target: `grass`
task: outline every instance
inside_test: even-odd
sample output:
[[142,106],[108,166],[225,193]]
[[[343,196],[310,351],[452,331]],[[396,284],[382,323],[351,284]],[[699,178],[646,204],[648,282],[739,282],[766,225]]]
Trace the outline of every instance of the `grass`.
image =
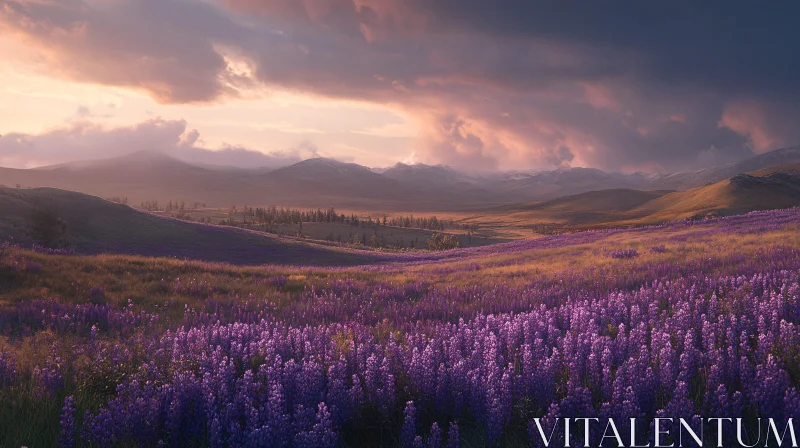
[[[291,291],[299,291],[316,286],[321,287],[338,278],[347,278],[373,285],[379,283],[404,284],[423,278],[432,286],[463,286],[471,284],[493,284],[499,281],[510,286],[523,286],[534,279],[547,280],[557,279],[569,271],[607,271],[614,275],[633,274],[637,268],[664,262],[691,263],[709,258],[707,246],[715,246],[714,258],[724,259],[735,253],[750,257],[764,247],[779,245],[800,248],[800,233],[795,225],[780,230],[758,233],[735,233],[704,235],[705,227],[677,227],[616,233],[601,237],[595,242],[551,248],[524,250],[507,253],[483,255],[462,255],[436,262],[420,264],[387,264],[380,270],[342,267],[332,270],[324,268],[281,266],[238,266],[230,264],[124,255],[47,255],[29,251],[20,251],[20,265],[37,267],[12,272],[8,266],[0,272],[0,304],[42,297],[77,303],[88,301],[92,287],[104,289],[106,302],[123,306],[130,300],[137,304],[157,304],[169,298],[180,303],[195,303],[199,293],[179,292],[173,287],[177,278],[184,285],[214,285],[214,289],[203,292],[202,297],[218,300],[235,300],[248,297],[291,296]],[[612,249],[635,249],[641,254],[634,262],[612,259],[605,254]],[[287,284],[278,289],[269,282],[279,276],[287,276]],[[662,253],[653,252],[649,248],[663,245],[666,250]]]
[[[421,279],[433,287],[441,288],[477,285],[504,285],[523,288],[532,283],[572,281],[591,286],[611,277],[619,285],[639,285],[646,282],[653,266],[664,264],[688,265],[694,263],[706,263],[709,277],[720,271],[736,271],[734,263],[747,263],[765,248],[800,248],[800,233],[796,224],[761,232],[715,231],[716,222],[711,221],[695,226],[678,225],[659,228],[600,233],[582,243],[556,244],[505,252],[473,250],[441,255],[438,261],[417,264],[411,256],[407,261],[380,266],[327,268],[270,265],[251,266],[126,255],[52,255],[12,248],[7,257],[0,257],[0,311],[35,299],[50,299],[65,303],[107,303],[118,310],[132,304],[133,309],[157,312],[161,318],[152,331],[173,328],[181,322],[186,308],[201,307],[212,302],[241,303],[248,301],[269,302],[273,314],[317,306],[316,302],[301,303],[303,293],[313,288],[324,288],[339,280],[347,279],[359,285],[410,284]],[[39,398],[34,388],[23,386],[0,394],[0,404],[0,446],[53,446],[56,438],[58,417],[65,393],[46,399]],[[78,345],[70,337],[43,330],[33,335],[15,335],[6,328],[0,337],[0,352],[6,349],[18,352],[18,371],[28,374],[56,352],[72,353]],[[110,365],[88,383],[66,385],[66,390],[81,390],[76,396],[80,416],[85,409],[94,409],[114,393],[115,385],[134,365]],[[468,302],[452,304],[463,314],[491,313],[492,298],[480,297]],[[385,320],[375,325],[374,332],[387,338],[390,333],[403,341],[396,322]],[[353,446],[397,436],[391,432],[381,434],[376,428],[376,434],[364,435],[365,439],[346,441]],[[524,431],[506,433],[505,446],[525,446]],[[611,250],[634,249],[640,254],[637,258],[620,260],[607,256]],[[464,422],[461,432],[467,440],[483,440],[480,430]],[[795,380],[799,371],[795,352],[784,357],[796,361],[787,368]],[[352,336],[342,333],[336,343],[345,351]],[[94,360],[82,357],[76,368],[91,364]],[[100,342],[113,347],[113,337]],[[464,446],[484,446],[478,442]],[[274,282],[278,278],[286,278],[285,282]],[[657,245],[665,250],[652,251]],[[75,375],[86,380],[89,375]],[[619,329],[609,328],[609,334]]]
[[66,234],[67,246],[83,253],[123,253],[150,256],[168,256],[240,264],[250,264],[356,265],[374,262],[376,258],[369,254],[342,250],[331,247],[272,236],[246,230],[190,223],[139,212],[127,206],[116,204],[91,196],[55,189],[17,189],[0,188],[0,209],[10,211],[0,216],[0,230],[4,236],[10,236],[23,243],[35,243],[28,234],[29,220],[34,211],[48,206],[68,224]]

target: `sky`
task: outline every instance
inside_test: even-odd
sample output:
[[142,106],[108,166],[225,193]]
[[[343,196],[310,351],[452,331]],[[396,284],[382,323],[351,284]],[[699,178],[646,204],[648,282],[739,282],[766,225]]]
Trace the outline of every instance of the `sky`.
[[329,157],[375,167],[389,166],[397,162],[443,164],[466,170],[511,170],[585,166],[617,171],[670,172],[697,169],[800,143],[800,2],[697,2],[477,0],[0,0],[0,166],[25,168],[72,161],[111,157],[139,150],[155,150],[200,163],[242,166],[279,166],[310,157]]

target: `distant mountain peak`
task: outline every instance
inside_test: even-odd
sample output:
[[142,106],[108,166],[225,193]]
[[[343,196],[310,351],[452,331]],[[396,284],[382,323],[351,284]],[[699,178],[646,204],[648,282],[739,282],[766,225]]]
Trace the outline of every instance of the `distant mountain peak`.
[[159,160],[174,159],[168,155],[161,151],[154,150],[150,149],[141,149],[143,150],[138,150],[119,157],[120,158],[152,159]]
[[298,168],[305,167],[332,167],[341,169],[342,168],[350,169],[357,168],[365,170],[369,170],[370,169],[354,163],[344,162],[333,158],[323,157],[315,157],[298,162],[285,168],[290,168],[294,167]]
[[140,150],[123,155],[105,158],[95,159],[81,160],[39,167],[34,169],[41,171],[56,170],[56,169],[77,170],[89,168],[113,166],[122,165],[127,167],[143,165],[166,164],[174,164],[189,165],[186,163],[178,160],[162,152],[153,150]]
[[333,158],[325,157],[311,157],[313,158],[306,159],[297,163],[298,164],[314,164],[325,163],[342,164],[344,163]]
[[329,178],[348,177],[352,179],[359,178],[373,178],[380,175],[361,165],[345,162],[330,158],[317,157],[299,162],[289,166],[280,168],[271,172],[272,176],[300,179],[306,179],[319,180],[323,178]]
[[120,165],[138,167],[144,166],[148,167],[157,166],[168,166],[172,167],[183,166],[189,167],[194,165],[175,158],[170,155],[160,151],[154,150],[140,150],[122,156],[108,159],[98,160],[96,166]]

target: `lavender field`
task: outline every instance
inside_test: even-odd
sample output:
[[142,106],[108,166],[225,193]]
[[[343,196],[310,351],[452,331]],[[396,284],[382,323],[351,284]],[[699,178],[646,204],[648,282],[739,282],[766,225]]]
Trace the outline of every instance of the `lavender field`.
[[[439,253],[386,254],[379,264],[357,267],[241,266],[129,256],[64,254],[5,245],[0,250],[0,446],[340,447],[521,447],[541,445],[537,420],[549,435],[558,418],[579,417],[614,418],[627,441],[632,429],[641,445],[654,441],[653,418],[685,418],[711,447],[720,436],[727,446],[738,446],[737,432],[703,422],[710,417],[744,418],[744,442],[765,444],[756,419],[772,418],[781,429],[800,412],[800,208],[700,221],[682,221],[649,228],[594,231]],[[605,423],[586,431],[577,426],[570,446],[598,446]],[[563,433],[556,431],[551,446],[564,446]],[[604,439],[604,446],[617,446],[613,439]],[[631,429],[631,417],[643,424]]]

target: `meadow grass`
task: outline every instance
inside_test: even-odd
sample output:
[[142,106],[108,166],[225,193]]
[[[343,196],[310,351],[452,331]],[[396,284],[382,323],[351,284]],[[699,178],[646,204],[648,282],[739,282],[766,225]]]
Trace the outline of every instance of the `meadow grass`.
[[[191,351],[158,354],[173,337],[177,346],[190,331],[265,331],[309,332],[309,340],[328,340],[332,349],[323,351],[326,370],[341,356],[356,363],[361,349],[393,359],[396,396],[390,409],[377,398],[369,398],[364,408],[337,426],[342,446],[396,446],[399,442],[404,400],[417,400],[420,411],[418,426],[448,421],[437,407],[425,404],[423,379],[410,354],[436,343],[437,335],[455,331],[453,325],[474,325],[492,339],[503,335],[490,320],[536,319],[551,312],[558,323],[573,307],[590,306],[601,317],[595,337],[610,344],[621,336],[632,337],[632,305],[626,304],[623,318],[613,314],[615,294],[627,294],[634,303],[652,303],[666,320],[681,318],[683,298],[660,282],[699,288],[711,278],[721,284],[695,300],[710,301],[711,291],[721,291],[720,318],[746,318],[757,298],[760,279],[737,287],[734,283],[759,275],[773,276],[797,268],[800,240],[795,213],[767,226],[769,215],[729,220],[641,229],[557,236],[533,241],[444,253],[398,254],[391,262],[379,265],[333,268],[294,266],[244,266],[172,259],[116,255],[55,255],[8,246],[0,250],[0,353],[13,355],[13,379],[5,385],[2,356],[0,366],[0,446],[56,446],[65,396],[74,397],[77,427],[84,425],[84,414],[98,416],[116,399],[125,396],[118,387],[148,376],[147,369],[167,369],[157,381],[168,386],[172,374],[199,371],[202,361]],[[527,446],[526,417],[543,415],[547,404],[525,397],[509,406],[500,434],[478,407],[460,415],[461,446]],[[770,354],[781,360],[781,369],[795,388],[800,378],[800,354],[796,345],[775,343]],[[236,378],[270,364],[268,352],[236,357]],[[708,379],[706,371],[691,382],[690,399],[701,404]],[[502,357],[514,361],[521,382],[525,375],[518,347],[510,342]],[[174,439],[166,444],[177,446],[203,446],[209,443],[205,431],[196,439]],[[557,399],[569,400],[568,377],[553,379]],[[150,446],[153,439],[114,438],[116,446]],[[614,251],[636,251],[631,258],[613,258]],[[558,335],[565,338],[571,331],[560,327]],[[82,439],[81,445],[92,446],[91,439]],[[587,378],[587,388],[597,386]]]

